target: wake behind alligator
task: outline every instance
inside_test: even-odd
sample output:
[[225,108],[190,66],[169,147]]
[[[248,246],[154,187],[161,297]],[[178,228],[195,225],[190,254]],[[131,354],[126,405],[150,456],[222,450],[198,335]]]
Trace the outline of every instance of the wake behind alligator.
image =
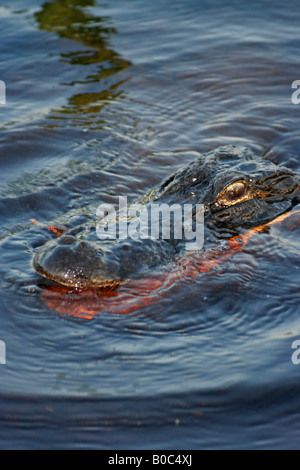
[[[48,306],[64,313],[70,298],[77,299],[77,308],[72,310],[74,316],[91,318],[95,312],[105,310],[127,313],[150,303],[159,293],[163,294],[169,286],[184,278],[194,278],[202,272],[210,271],[238,250],[256,233],[273,224],[283,221],[299,203],[300,177],[288,169],[274,164],[244,147],[227,146],[200,156],[194,161],[171,175],[143,199],[146,206],[152,203],[190,205],[193,209],[192,214],[195,219],[199,203],[204,206],[205,243],[202,252],[186,252],[185,240],[153,238],[103,242],[95,239],[95,231],[74,227],[68,232],[45,244],[34,256],[33,265],[36,271],[46,279],[55,282],[47,291],[45,295]],[[110,301],[100,304],[100,299],[109,297]],[[136,292],[141,292],[138,302]]]

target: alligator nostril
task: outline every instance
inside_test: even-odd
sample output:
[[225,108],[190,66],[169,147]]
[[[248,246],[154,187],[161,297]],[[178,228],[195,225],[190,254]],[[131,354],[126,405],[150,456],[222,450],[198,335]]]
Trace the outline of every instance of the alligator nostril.
[[60,237],[58,241],[58,244],[63,245],[71,245],[75,243],[77,239],[74,237],[69,235],[65,235],[65,236]]

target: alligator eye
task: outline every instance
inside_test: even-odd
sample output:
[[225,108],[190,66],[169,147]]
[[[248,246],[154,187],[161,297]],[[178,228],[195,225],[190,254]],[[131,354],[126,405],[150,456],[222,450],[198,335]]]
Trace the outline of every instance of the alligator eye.
[[216,201],[216,205],[227,206],[231,206],[238,203],[243,201],[249,198],[249,184],[245,181],[236,181],[225,188],[218,197]]
[[244,182],[235,182],[226,188],[224,195],[225,197],[231,201],[242,198],[246,194],[247,190],[247,184]]

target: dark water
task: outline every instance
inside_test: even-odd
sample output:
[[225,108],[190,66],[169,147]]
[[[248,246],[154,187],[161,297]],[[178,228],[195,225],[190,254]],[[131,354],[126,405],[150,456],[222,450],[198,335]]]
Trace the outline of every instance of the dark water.
[[43,301],[41,280],[30,264],[36,248],[54,236],[46,228],[32,224],[31,218],[48,225],[74,223],[94,215],[99,202],[118,203],[118,195],[126,195],[131,202],[193,158],[193,151],[204,152],[225,144],[244,144],[275,162],[299,171],[300,142],[299,125],[300,107],[291,104],[291,83],[299,78],[299,3],[295,1],[272,1],[136,0],[87,0],[23,1],[13,0],[1,6],[1,75],[7,86],[7,105],[0,108],[0,269],[1,321],[0,338],[7,346],[7,366],[0,365],[0,448],[137,448],[141,449],[256,448],[300,448],[300,366],[292,365],[292,341],[300,339],[299,308],[300,255],[299,228],[276,227],[253,238],[241,253],[237,253],[215,270],[201,275],[192,283],[182,283],[181,288],[128,316],[101,312],[91,321],[76,319],[48,308]]

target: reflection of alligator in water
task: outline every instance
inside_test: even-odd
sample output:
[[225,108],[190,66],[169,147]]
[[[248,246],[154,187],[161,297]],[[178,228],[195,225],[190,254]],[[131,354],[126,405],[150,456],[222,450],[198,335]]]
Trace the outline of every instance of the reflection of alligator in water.
[[[290,211],[299,201],[300,178],[287,168],[277,166],[271,162],[258,157],[245,148],[239,149],[233,146],[227,146],[202,156],[195,161],[173,174],[151,193],[148,203],[156,201],[172,204],[204,204],[205,210],[206,238],[221,237],[225,233],[228,238],[239,235],[241,227],[249,228],[261,226]],[[36,253],[33,262],[34,268],[44,277],[65,286],[84,289],[88,288],[112,286],[123,282],[128,279],[141,277],[150,270],[167,263],[182,254],[184,244],[176,240],[128,240],[101,244],[101,242],[91,242],[89,236],[84,240],[78,238],[71,231],[58,239],[50,241]]]
[[[56,111],[59,115],[64,114],[68,116],[74,113],[81,116],[80,125],[91,125],[91,121],[82,117],[85,113],[92,114],[96,117],[92,120],[93,128],[97,127],[97,122],[102,123],[98,113],[107,103],[116,99],[121,93],[118,88],[124,80],[117,79],[109,81],[109,78],[119,73],[131,64],[111,48],[109,42],[111,35],[116,34],[116,30],[111,24],[110,17],[96,16],[87,8],[95,6],[95,0],[56,0],[42,4],[41,10],[37,12],[35,16],[40,29],[55,33],[61,37],[81,44],[77,49],[60,54],[62,62],[67,62],[78,69],[78,81],[73,81],[68,85],[77,86],[76,91],[82,87],[83,91],[75,94],[69,99],[68,105]],[[97,84],[97,89],[87,89],[87,84]]]

